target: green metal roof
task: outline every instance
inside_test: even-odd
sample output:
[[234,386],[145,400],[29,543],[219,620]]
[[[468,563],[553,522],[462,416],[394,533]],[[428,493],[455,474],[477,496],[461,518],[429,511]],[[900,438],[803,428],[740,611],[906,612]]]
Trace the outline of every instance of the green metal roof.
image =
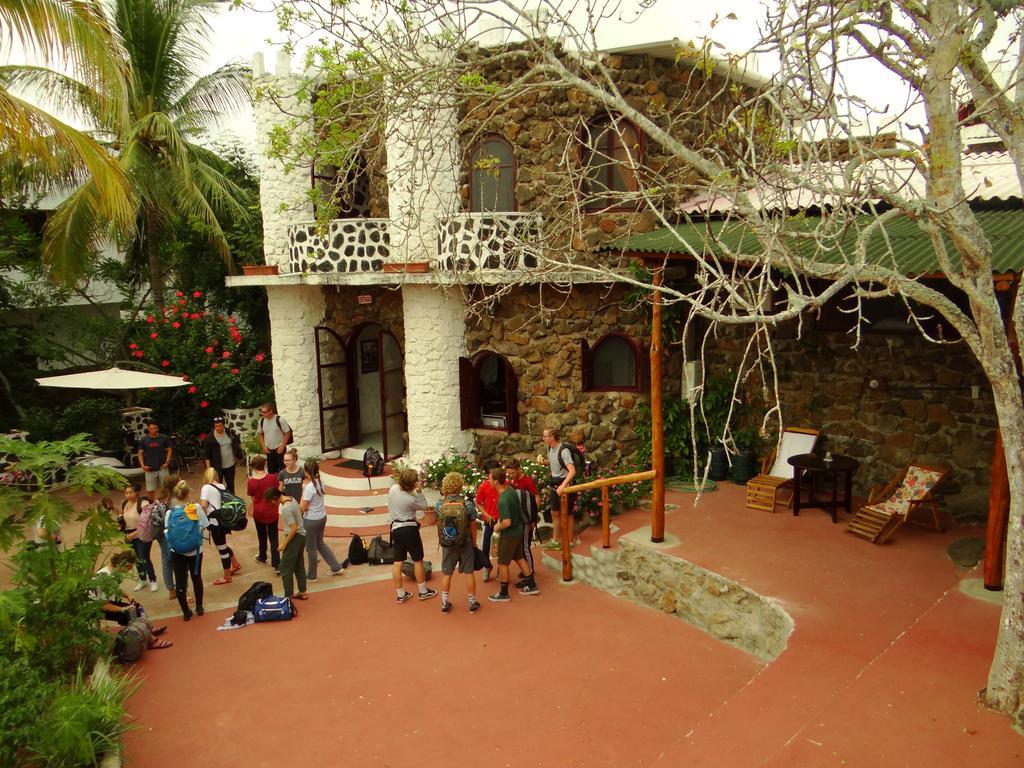
[[[736,221],[710,221],[680,225],[618,239],[609,246],[617,250],[647,253],[689,255],[688,245],[697,252],[710,253],[727,258],[729,254],[758,255],[765,249],[746,225]],[[904,274],[936,274],[941,272],[930,238],[914,221],[902,216],[885,223],[884,230],[872,233],[868,241],[867,256],[870,263],[894,267]],[[815,217],[794,217],[786,221],[786,234],[780,235],[780,240],[798,257],[829,263],[840,263],[849,258],[861,231],[875,221],[875,216],[861,216],[854,220],[851,227],[831,235],[824,233],[829,221]],[[993,247],[993,273],[1020,272],[1024,267],[1024,209],[975,211],[975,216]],[[959,257],[947,239],[947,248],[954,263],[959,264]],[[798,237],[818,229],[816,240]]]

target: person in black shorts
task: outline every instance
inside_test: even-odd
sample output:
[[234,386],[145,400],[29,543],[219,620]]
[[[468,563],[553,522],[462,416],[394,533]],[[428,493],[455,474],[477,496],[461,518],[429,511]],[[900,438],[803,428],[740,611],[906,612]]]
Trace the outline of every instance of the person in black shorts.
[[391,526],[391,540],[394,558],[393,567],[393,581],[396,591],[397,603],[402,604],[413,596],[404,589],[401,567],[407,557],[414,562],[414,573],[418,586],[419,600],[426,600],[436,596],[436,591],[427,588],[423,563],[424,552],[419,530],[419,523],[416,518],[416,510],[428,510],[429,506],[420,490],[418,473],[411,469],[405,469],[399,476],[399,481],[390,488],[388,496],[389,519]]

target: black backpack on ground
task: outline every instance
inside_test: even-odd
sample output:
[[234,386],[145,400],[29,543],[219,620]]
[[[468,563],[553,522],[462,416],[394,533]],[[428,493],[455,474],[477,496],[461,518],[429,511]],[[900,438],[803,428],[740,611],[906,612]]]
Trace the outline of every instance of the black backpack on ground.
[[370,565],[393,564],[394,560],[392,545],[388,542],[384,541],[382,535],[378,535],[373,538],[367,550],[368,561]]
[[351,565],[360,565],[368,562],[368,557],[366,549],[362,539],[359,535],[353,535],[348,552],[348,560]]
[[374,477],[383,474],[384,468],[384,459],[376,448],[371,446],[366,449],[363,456],[363,472],[366,477]]
[[253,611],[255,605],[258,599],[271,596],[273,595],[273,585],[264,581],[256,581],[238,598],[237,611]]

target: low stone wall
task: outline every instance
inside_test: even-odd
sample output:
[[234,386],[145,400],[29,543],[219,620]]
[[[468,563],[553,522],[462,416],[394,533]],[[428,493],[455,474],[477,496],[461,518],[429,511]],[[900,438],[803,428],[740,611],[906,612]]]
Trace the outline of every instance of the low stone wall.
[[[766,662],[772,661],[785,650],[795,623],[776,601],[758,594],[734,581],[662,551],[620,539],[618,550],[592,549],[594,557],[573,556],[573,578],[617,596],[674,615],[701,630]],[[562,562],[545,556],[545,564],[560,571]]]

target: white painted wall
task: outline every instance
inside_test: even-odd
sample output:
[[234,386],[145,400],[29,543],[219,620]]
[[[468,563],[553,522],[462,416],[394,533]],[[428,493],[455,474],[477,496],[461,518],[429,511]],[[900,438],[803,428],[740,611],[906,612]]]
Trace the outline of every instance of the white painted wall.
[[274,384],[278,411],[292,427],[295,444],[301,458],[321,454],[319,403],[317,389],[317,367],[314,328],[323,322],[325,315],[325,302],[320,286],[276,286],[267,288],[270,321]]
[[472,447],[472,435],[460,429],[458,357],[466,354],[465,337],[464,306],[461,296],[456,291],[445,291],[430,285],[407,285],[402,288],[405,332],[405,365],[410,459],[415,462],[438,457],[452,445],[463,451]]

